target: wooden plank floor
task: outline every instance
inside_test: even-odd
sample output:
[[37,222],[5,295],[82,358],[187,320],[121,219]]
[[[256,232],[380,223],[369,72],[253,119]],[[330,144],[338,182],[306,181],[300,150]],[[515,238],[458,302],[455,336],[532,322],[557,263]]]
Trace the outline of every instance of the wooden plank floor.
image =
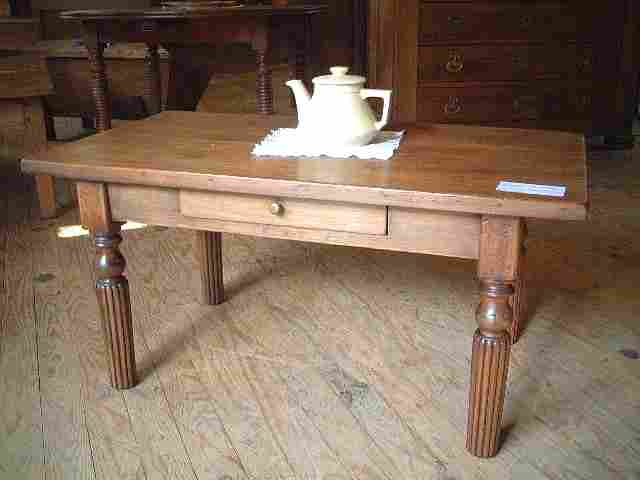
[[32,181],[5,167],[0,175],[0,479],[301,479],[305,480],[372,479],[640,479],[640,299],[638,283],[640,276],[640,153],[593,154],[593,218],[587,223],[531,222],[529,256],[533,316],[521,341],[514,349],[506,407],[504,448],[496,459],[478,460],[465,452],[464,439],[473,314],[477,299],[473,262],[451,259],[225,235],[224,264],[229,302],[217,308],[196,304],[199,277],[193,253],[193,232],[155,227],[125,234],[124,247],[132,290],[136,351],[142,383],[131,391],[117,392],[108,387],[105,352],[93,289],[93,248],[88,238],[59,239],[56,227],[78,223],[77,212],[71,209],[54,221],[38,220]]

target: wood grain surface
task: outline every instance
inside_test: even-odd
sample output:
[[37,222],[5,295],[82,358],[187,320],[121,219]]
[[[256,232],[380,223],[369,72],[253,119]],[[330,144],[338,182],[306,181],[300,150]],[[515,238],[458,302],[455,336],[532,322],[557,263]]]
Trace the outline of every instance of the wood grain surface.
[[[23,171],[31,173],[45,173],[68,178],[242,193],[269,195],[474,213],[562,219],[585,219],[588,204],[587,171],[583,136],[568,133],[459,126],[426,126],[410,128],[398,154],[391,161],[321,159],[257,158],[250,155],[253,144],[274,128],[295,125],[295,119],[284,117],[265,118],[260,116],[182,112],[164,112],[150,119],[70,144],[42,150],[22,161]],[[567,186],[566,198],[555,199],[497,192],[496,188],[500,180]]]
[[537,295],[526,331],[511,353],[510,383],[503,423],[506,427],[502,451],[496,458],[479,461],[464,450],[470,345],[474,330],[475,262],[224,234],[224,279],[229,289],[228,303],[214,307],[198,304],[200,274],[189,230],[157,228],[126,232],[122,248],[127,259],[142,384],[130,391],[116,392],[108,386],[106,353],[92,284],[94,248],[90,238],[58,239],[56,228],[79,223],[76,211],[66,211],[59,220],[39,221],[31,179],[4,172],[0,177],[0,338],[1,420],[0,465],[8,478],[120,479],[323,478],[428,478],[625,480],[634,477],[640,466],[637,443],[640,378],[634,353],[640,336],[637,319],[638,246],[634,236],[640,220],[631,208],[638,176],[637,153],[592,153],[595,209],[591,223],[529,222],[528,281]]
[[180,213],[186,217],[273,225],[368,234],[375,235],[385,235],[387,231],[387,209],[383,207],[341,203],[321,202],[312,200],[240,195],[225,193],[212,193],[182,190],[179,194]]

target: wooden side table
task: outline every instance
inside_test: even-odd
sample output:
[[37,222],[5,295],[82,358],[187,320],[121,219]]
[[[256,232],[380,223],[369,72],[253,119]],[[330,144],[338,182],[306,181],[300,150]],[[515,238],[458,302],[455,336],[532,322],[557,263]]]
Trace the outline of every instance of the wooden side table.
[[[53,91],[45,61],[41,56],[32,54],[17,54],[0,58],[0,115],[13,117],[16,121],[8,123],[7,129],[0,132],[14,147],[17,154],[26,155],[46,145],[48,140],[47,123],[51,119],[47,118],[43,97]],[[43,218],[50,218],[56,215],[57,209],[54,178],[49,175],[38,175],[35,177],[40,209],[40,213]]]
[[104,59],[104,45],[113,42],[139,42],[147,45],[146,75],[147,81],[147,96],[151,101],[150,114],[158,113],[162,108],[160,97],[160,81],[158,47],[162,45],[171,55],[167,108],[174,110],[192,109],[196,106],[182,100],[182,91],[189,88],[188,80],[180,77],[180,56],[184,45],[223,45],[231,43],[248,43],[255,52],[258,76],[256,88],[259,114],[273,114],[273,92],[269,59],[272,32],[274,28],[287,29],[289,38],[291,78],[304,78],[306,70],[305,58],[310,48],[311,28],[311,17],[326,12],[326,7],[305,5],[276,8],[272,6],[246,6],[238,8],[189,9],[171,8],[159,8],[143,10],[94,10],[65,12],[61,15],[66,20],[81,21],[84,27],[85,41],[93,71],[93,95],[97,111],[96,125],[99,132],[111,128],[111,105]]
[[[128,280],[124,274],[126,263],[120,250],[122,222],[129,220],[158,225],[198,230],[203,303],[215,305],[224,301],[222,238],[221,232],[464,258],[477,259],[481,298],[476,315],[478,327],[473,339],[466,448],[477,457],[492,457],[498,452],[511,349],[520,332],[525,313],[522,277],[526,218],[585,220],[589,201],[584,137],[568,133],[454,126],[411,127],[397,155],[389,161],[351,159],[257,158],[249,154],[255,143],[272,129],[295,126],[296,119],[282,116],[210,114],[168,111],[129,126],[34,154],[22,162],[24,172],[53,175],[79,181],[78,197],[83,225],[91,229],[96,245],[96,288],[110,360],[112,386],[121,389],[131,388],[138,382]],[[564,197],[499,192],[496,186],[504,180],[566,187]]]

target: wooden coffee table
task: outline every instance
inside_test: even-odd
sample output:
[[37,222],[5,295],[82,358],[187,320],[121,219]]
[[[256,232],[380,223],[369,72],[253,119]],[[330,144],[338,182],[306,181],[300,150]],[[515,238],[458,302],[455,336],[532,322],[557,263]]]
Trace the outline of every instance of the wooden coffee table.
[[[485,458],[497,454],[511,343],[519,336],[525,310],[522,274],[525,219],[585,220],[588,196],[584,138],[568,133],[458,126],[410,127],[398,154],[390,161],[347,159],[254,158],[250,153],[254,143],[273,128],[295,125],[295,119],[276,116],[208,114],[168,111],[151,118],[69,144],[49,147],[22,161],[24,172],[68,178],[78,183],[78,196],[83,225],[92,231],[97,249],[97,292],[111,363],[111,382],[115,388],[126,389],[137,384],[128,280],[124,277],[125,260],[119,250],[121,222],[128,220],[197,230],[201,260],[203,302],[215,305],[225,300],[222,277],[221,232],[477,259],[482,296],[476,317],[479,327],[473,339],[467,447],[472,454]],[[566,196],[558,198],[495,191],[499,181],[567,186]]]

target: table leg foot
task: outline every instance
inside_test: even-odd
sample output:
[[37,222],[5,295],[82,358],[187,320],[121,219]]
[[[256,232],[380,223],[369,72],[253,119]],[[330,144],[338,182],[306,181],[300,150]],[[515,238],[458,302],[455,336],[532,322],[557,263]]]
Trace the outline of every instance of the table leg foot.
[[132,388],[137,382],[129,285],[127,278],[123,275],[126,264],[125,260],[118,247],[122,239],[119,233],[119,227],[116,232],[103,232],[95,234],[95,243],[97,248],[96,265],[97,278],[96,287],[96,292],[101,314],[106,346],[109,353],[109,361],[111,381],[112,386],[119,390]]
[[203,304],[212,305],[218,305],[224,302],[225,297],[223,277],[222,248],[222,234],[218,232],[197,231],[197,238],[201,276],[201,283],[202,287],[201,300]]
[[467,449],[473,455],[484,458],[495,456],[499,450],[500,440],[501,424],[508,372],[511,346],[511,338],[509,332],[512,316],[509,298],[513,293],[513,287],[509,284],[494,282],[484,282],[481,302],[476,314],[479,327],[473,341],[467,436]]

